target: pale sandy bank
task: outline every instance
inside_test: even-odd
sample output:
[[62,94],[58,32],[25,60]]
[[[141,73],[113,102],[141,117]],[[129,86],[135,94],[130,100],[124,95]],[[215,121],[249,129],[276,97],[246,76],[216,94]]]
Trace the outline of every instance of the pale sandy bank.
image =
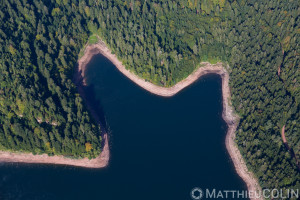
[[109,147],[108,143],[107,134],[104,134],[104,145],[103,149],[101,153],[97,158],[90,160],[88,158],[80,159],[72,159],[61,156],[49,156],[46,154],[38,155],[34,155],[30,153],[13,153],[0,151],[0,164],[1,162],[10,163],[26,163],[47,164],[53,164],[68,165],[84,167],[91,168],[100,168],[104,167],[108,165],[109,157]]

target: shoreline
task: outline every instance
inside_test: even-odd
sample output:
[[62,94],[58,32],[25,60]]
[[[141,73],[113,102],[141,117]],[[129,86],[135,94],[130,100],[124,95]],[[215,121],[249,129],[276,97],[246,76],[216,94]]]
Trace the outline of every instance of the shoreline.
[[[201,67],[196,70],[186,78],[175,85],[169,88],[161,87],[148,82],[127,70],[123,64],[118,59],[115,55],[111,53],[110,49],[106,46],[104,42],[100,41],[99,43],[90,45],[86,47],[84,55],[80,58],[78,67],[82,77],[85,77],[85,72],[86,66],[90,61],[94,55],[101,54],[113,63],[120,72],[136,84],[151,93],[160,96],[166,97],[170,97],[175,95],[183,89],[187,87],[199,79],[203,75],[212,73],[220,75],[222,79],[222,88],[223,108],[222,117],[227,124],[228,128],[225,141],[226,148],[234,165],[236,171],[246,184],[248,191],[252,193],[251,200],[258,199],[263,199],[261,198],[256,198],[254,194],[260,194],[262,190],[258,182],[253,173],[249,171],[241,154],[235,142],[236,132],[237,127],[239,123],[239,117],[235,114],[230,102],[231,94],[229,86],[229,74],[225,68],[224,68],[222,63],[212,64],[205,62],[199,63],[206,66]],[[84,86],[86,83],[84,79],[83,78],[82,83]]]
[[[205,66],[201,67],[196,70],[185,79],[179,82],[175,85],[169,88],[161,87],[148,82],[127,70],[114,54],[113,55],[103,41],[98,43],[87,46],[82,57],[78,61],[78,66],[76,76],[75,78],[78,85],[78,90],[83,99],[84,97],[82,87],[86,85],[85,76],[85,72],[87,65],[95,54],[101,54],[111,61],[117,68],[120,72],[136,84],[153,94],[160,96],[167,97],[173,96],[183,89],[190,85],[204,75],[213,73],[219,75],[222,79],[222,87],[223,109],[222,116],[228,127],[225,142],[227,150],[232,160],[237,173],[247,185],[248,191],[253,192],[260,192],[261,189],[253,173],[248,170],[244,160],[234,140],[236,135],[235,133],[240,119],[234,113],[233,109],[230,104],[231,95],[229,85],[229,75],[221,63],[213,64],[206,62],[202,62]],[[13,153],[0,151],[0,162],[11,162],[54,164],[70,165],[91,168],[101,168],[108,165],[109,157],[109,153],[108,136],[106,132],[103,134],[104,144],[101,154],[97,158],[90,160],[86,158],[77,160],[63,157],[64,156],[49,156],[45,154],[41,155],[35,155],[27,153]],[[93,115],[95,115],[91,109],[89,109],[92,114],[96,119],[99,122],[98,118]],[[250,198],[253,199],[260,199],[258,198]],[[89,107],[88,103],[86,102],[87,106]]]
[[[39,164],[45,164],[64,165],[80,167],[89,168],[103,168],[109,165],[110,153],[108,140],[108,134],[104,128],[104,126],[102,126],[101,134],[102,138],[102,150],[98,157],[91,159],[86,158],[76,159],[68,158],[61,155],[49,156],[47,154],[35,155],[31,153],[18,152],[0,151],[0,163],[16,163]],[[78,62],[78,67],[74,68],[77,70],[74,74],[74,84],[77,86],[78,92],[85,102],[88,110],[90,112],[97,124],[102,125],[98,115],[88,102],[85,96],[85,93],[83,88],[85,85],[83,81],[84,79],[80,70],[80,59]]]
[[107,134],[104,134],[104,146],[101,153],[100,154],[97,158],[89,160],[88,158],[79,159],[75,159],[67,158],[63,156],[59,155],[60,156],[49,156],[46,154],[38,155],[34,155],[31,153],[17,153],[2,151],[0,151],[0,164],[3,163],[16,163],[37,164],[47,164],[64,165],[81,167],[90,168],[102,168],[107,166],[108,165],[109,157],[109,147],[108,143]]

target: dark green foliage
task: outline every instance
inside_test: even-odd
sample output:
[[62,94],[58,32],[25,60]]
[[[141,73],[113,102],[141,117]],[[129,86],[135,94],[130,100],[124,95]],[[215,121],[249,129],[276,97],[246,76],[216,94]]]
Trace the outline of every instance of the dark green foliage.
[[213,15],[208,15],[203,11],[195,9],[196,0],[193,4],[182,1],[149,1],[125,3],[122,1],[112,1],[108,3],[100,1],[100,4],[104,9],[99,12],[97,10],[97,3],[90,5],[90,10],[94,10],[97,16],[93,23],[99,26],[98,33],[102,38],[123,62],[127,68],[145,79],[162,86],[171,86],[186,77],[198,67],[200,61],[219,61],[225,56],[224,45],[221,41],[224,33],[224,29],[220,29],[221,17]]
[[[97,35],[106,43],[125,65],[130,70],[147,80],[156,84],[169,87],[183,79],[199,66],[200,61],[216,62],[221,61],[230,66],[232,102],[241,119],[237,132],[237,142],[249,168],[256,174],[263,188],[300,188],[300,177],[295,161],[284,147],[280,134],[281,127],[286,124],[286,134],[289,145],[295,152],[296,156],[300,159],[299,68],[300,61],[299,40],[300,31],[299,2],[295,0],[263,1],[248,0],[234,1],[213,0],[163,1],[133,1],[109,0],[87,1],[63,0],[39,1],[1,0],[0,19],[1,28],[0,33],[0,71],[0,148],[81,157],[85,156],[94,157],[100,152],[99,128],[91,118],[76,91],[71,79],[80,49],[88,42],[93,43],[97,42]],[[92,144],[93,150],[87,152],[85,144]]]
[[[79,7],[78,3],[59,5],[55,2],[45,1],[9,1],[3,0],[1,4],[0,21],[1,26],[0,35],[1,46],[0,51],[0,68],[1,72],[0,79],[0,135],[0,148],[37,153],[44,153],[78,157],[96,157],[100,152],[100,128],[91,118],[83,104],[71,79],[79,51],[88,39],[87,27],[81,25],[83,19],[79,12]],[[87,152],[85,148],[85,143],[92,143],[93,150]]]
[[237,142],[241,151],[245,158],[250,169],[254,171],[263,187],[268,188],[289,188],[300,189],[300,176],[295,159],[292,158],[282,142],[280,132],[283,125],[286,125],[286,134],[289,146],[294,149],[297,157],[300,158],[300,152],[299,81],[300,49],[299,44],[300,22],[299,1],[244,1],[239,3],[234,2],[231,6],[233,10],[237,10],[240,12],[233,12],[229,20],[234,28],[228,30],[229,41],[227,43],[228,62],[231,68],[231,79],[230,83],[232,88],[233,104],[237,112],[242,117],[237,132]]

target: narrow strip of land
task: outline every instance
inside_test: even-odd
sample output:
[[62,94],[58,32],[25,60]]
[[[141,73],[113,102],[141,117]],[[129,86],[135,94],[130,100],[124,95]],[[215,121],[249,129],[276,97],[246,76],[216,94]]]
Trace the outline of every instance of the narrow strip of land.
[[[136,84],[148,91],[159,96],[170,97],[176,94],[180,91],[194,82],[203,75],[211,73],[217,74],[221,76],[222,80],[223,111],[222,115],[228,126],[228,131],[226,137],[226,147],[234,164],[236,170],[239,175],[246,183],[249,191],[254,192],[260,192],[261,189],[253,173],[248,170],[244,160],[235,142],[235,134],[237,126],[239,122],[239,118],[235,115],[232,107],[230,101],[229,75],[227,71],[221,63],[213,64],[206,62],[201,63],[203,66],[194,71],[192,74],[172,87],[168,88],[158,86],[148,82],[127,70],[125,67],[103,42],[99,42],[99,43],[87,46],[83,55],[78,62],[78,79],[82,79],[82,84],[86,85],[85,74],[87,65],[93,56],[100,53],[110,60],[117,68],[122,73]],[[100,168],[107,165],[109,158],[109,151],[107,134],[104,135],[105,144],[101,155],[95,159],[90,160],[86,159],[75,160],[62,157],[63,156],[53,156],[41,155],[23,154],[0,152],[0,162],[15,162],[38,163],[43,163],[62,164],[86,167]],[[253,199],[260,199],[254,197]]]
[[100,168],[104,167],[108,165],[109,157],[109,147],[108,143],[107,134],[104,134],[104,146],[101,153],[97,158],[89,160],[88,158],[80,159],[75,159],[67,158],[63,156],[49,156],[46,154],[38,155],[34,155],[31,153],[16,153],[1,151],[0,154],[0,164],[1,162],[10,163],[26,163],[47,164],[52,164],[67,165],[83,167],[94,168]]

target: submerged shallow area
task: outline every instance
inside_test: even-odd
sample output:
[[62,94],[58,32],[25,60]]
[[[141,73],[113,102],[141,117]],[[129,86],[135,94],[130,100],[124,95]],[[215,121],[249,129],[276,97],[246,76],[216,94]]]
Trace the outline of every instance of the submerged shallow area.
[[227,127],[222,118],[222,105],[221,78],[217,75],[206,75],[184,90],[170,98],[156,96],[140,88],[121,74],[103,55],[96,55],[90,62],[86,72],[86,84],[85,91],[89,100],[98,113],[106,123],[107,128],[110,132],[110,144],[111,156],[109,166],[103,169],[84,169],[73,167],[54,166],[50,165],[44,166],[28,164],[3,164],[0,168],[0,197],[11,199],[83,199],[87,197],[98,199],[190,199],[190,192],[195,186],[203,189],[238,190],[246,189],[245,185],[236,173],[225,147],[225,139]]

